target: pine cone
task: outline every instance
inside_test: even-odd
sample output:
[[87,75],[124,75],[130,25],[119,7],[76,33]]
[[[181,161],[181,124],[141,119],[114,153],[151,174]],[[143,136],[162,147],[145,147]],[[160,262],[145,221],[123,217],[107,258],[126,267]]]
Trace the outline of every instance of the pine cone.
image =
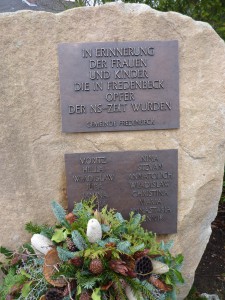
[[63,298],[63,294],[61,290],[54,288],[50,289],[49,289],[46,294],[45,296],[46,300],[62,300]]
[[71,238],[67,237],[66,242],[67,246],[69,251],[73,252],[77,251],[77,249]]
[[151,276],[151,272],[153,269],[152,263],[150,258],[148,256],[144,256],[140,258],[136,261],[135,271],[137,274],[137,278],[141,280],[146,280]]
[[112,260],[109,262],[109,266],[114,272],[119,273],[125,276],[127,276],[127,273],[128,269],[125,262],[121,260]]
[[89,269],[92,273],[97,275],[102,273],[103,271],[103,265],[101,260],[99,259],[93,259],[90,264]]
[[90,300],[91,298],[91,297],[87,291],[85,291],[81,293],[79,300]]
[[71,262],[71,263],[77,267],[79,267],[83,265],[83,258],[79,257],[75,257],[69,261]]

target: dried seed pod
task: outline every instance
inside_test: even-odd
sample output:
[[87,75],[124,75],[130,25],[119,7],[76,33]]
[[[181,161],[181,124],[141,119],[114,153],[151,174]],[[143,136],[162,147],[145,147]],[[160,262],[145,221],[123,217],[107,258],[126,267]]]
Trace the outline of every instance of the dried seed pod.
[[122,259],[131,270],[134,270],[135,268],[135,262],[134,258],[130,255],[123,253],[124,254],[120,254],[121,259]]
[[148,281],[152,284],[157,288],[160,290],[164,291],[165,292],[170,291],[172,290],[172,286],[168,285],[162,281],[158,279],[158,278],[153,275],[151,275]]
[[53,289],[49,289],[46,293],[45,298],[47,300],[62,300],[63,298],[63,294],[61,290],[55,288],[51,288]]
[[104,246],[107,248],[115,248],[116,247],[116,243],[111,242],[109,243],[108,243]]
[[43,273],[47,281],[54,286],[58,287],[62,287],[66,285],[67,284],[65,280],[61,277],[56,279],[52,279],[53,273],[54,275],[57,271],[57,266],[60,262],[60,260],[58,256],[58,253],[56,249],[52,249],[45,255],[45,259],[43,269]]
[[127,276],[127,273],[128,269],[125,262],[121,260],[111,260],[109,263],[110,270],[111,268],[114,272],[119,273],[125,276]]
[[87,237],[90,243],[94,243],[99,240],[101,240],[102,236],[102,231],[100,223],[95,219],[90,219],[87,225]]
[[76,288],[77,284],[75,280],[71,280],[73,281],[67,283],[67,284],[64,288],[63,293],[63,297],[65,297],[69,295],[72,291],[73,290]]
[[112,250],[107,250],[106,252],[105,250],[104,258],[108,260],[110,260],[112,256]]
[[82,257],[75,257],[71,259],[70,262],[77,267],[81,267],[82,266],[84,261]]
[[135,252],[133,256],[134,256],[134,259],[137,259],[147,255],[148,254],[150,250],[148,249],[144,249],[143,251],[139,251]]
[[93,259],[90,264],[89,269],[92,273],[97,275],[102,273],[103,271],[103,265],[101,260],[99,259]]
[[153,269],[152,272],[152,273],[159,274],[163,274],[168,272],[169,270],[168,264],[167,266],[166,264],[156,260],[151,260]]
[[95,219],[97,219],[99,223],[101,223],[101,219],[102,219],[101,213],[97,210],[95,210],[94,215]]
[[128,270],[126,274],[130,277],[132,278],[136,278],[137,277],[137,273],[131,269],[129,267]]
[[76,221],[76,217],[72,212],[68,214],[67,214],[65,218],[66,218],[67,221],[71,224],[75,222]]
[[16,265],[22,258],[21,254],[16,254],[18,253],[14,254],[12,259],[11,260],[11,265]]
[[79,300],[90,300],[91,298],[90,294],[86,291],[83,291],[80,296]]
[[66,243],[69,251],[74,252],[78,250],[73,242],[71,238],[67,237],[66,239]]
[[137,278],[141,280],[147,280],[151,275],[151,271],[152,273],[153,268],[151,260],[148,256],[144,256],[140,258],[136,261],[135,271],[137,274]]
[[46,237],[40,234],[34,234],[31,239],[31,244],[33,248],[43,254],[47,254],[52,248],[54,245],[52,241]]
[[[106,251],[105,252],[104,258],[108,260],[110,260],[112,255],[112,250],[110,249]],[[112,242],[110,243],[108,243],[104,246],[107,248],[115,248],[116,244]]]

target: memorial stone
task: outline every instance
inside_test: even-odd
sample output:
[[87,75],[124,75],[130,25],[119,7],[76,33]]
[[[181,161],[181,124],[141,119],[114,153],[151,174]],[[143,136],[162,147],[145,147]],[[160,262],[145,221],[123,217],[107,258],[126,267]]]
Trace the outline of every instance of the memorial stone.
[[[179,298],[184,299],[192,284],[196,268],[201,258],[211,233],[211,223],[217,214],[218,202],[221,194],[225,151],[225,93],[224,89],[225,73],[225,49],[224,42],[208,24],[195,21],[188,17],[172,12],[166,13],[156,11],[145,5],[116,3],[90,8],[82,8],[71,10],[58,14],[24,11],[16,13],[0,14],[0,91],[0,177],[1,207],[0,230],[1,244],[8,247],[15,247],[30,238],[24,234],[24,224],[29,221],[47,223],[53,220],[50,204],[51,199],[59,200],[65,207],[67,202],[64,157],[65,153],[87,153],[127,151],[141,151],[178,149],[178,202],[177,233],[163,237],[174,240],[174,253],[183,253],[185,260],[182,272],[186,281],[180,290]],[[59,69],[57,47],[61,44],[68,43],[72,44],[104,42],[177,41],[179,46],[179,81],[180,128],[169,129],[107,132],[61,133],[61,125]]]

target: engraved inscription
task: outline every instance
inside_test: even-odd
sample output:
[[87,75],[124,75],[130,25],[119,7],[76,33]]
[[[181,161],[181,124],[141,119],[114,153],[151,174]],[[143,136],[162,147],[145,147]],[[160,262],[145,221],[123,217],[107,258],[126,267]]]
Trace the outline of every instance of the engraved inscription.
[[145,227],[157,233],[171,233],[176,232],[177,214],[177,150],[157,150],[152,151],[137,151],[115,152],[98,153],[74,154],[65,154],[69,209],[72,210],[74,202],[95,195],[98,200],[99,206],[103,206],[107,204],[111,207],[120,210],[126,218],[130,211],[146,215],[146,222]]
[[128,176],[132,197],[138,198],[138,206],[131,209],[137,213],[145,214],[147,221],[156,222],[163,222],[166,214],[171,214],[172,210],[167,202],[169,195],[168,189],[170,188],[173,183],[173,172],[167,170],[167,168],[158,155],[144,155],[140,156],[140,160],[134,173],[130,173]]
[[70,173],[73,180],[74,184],[78,185],[78,189],[80,184],[81,184],[85,187],[83,191],[80,196],[81,199],[86,199],[91,197],[95,195],[98,199],[99,205],[102,206],[106,205],[108,197],[109,197],[107,192],[105,188],[105,183],[110,182],[115,182],[115,174],[106,171],[105,167],[108,163],[106,156],[102,156],[80,155],[76,167],[77,172]]
[[[179,128],[179,88],[178,65],[178,46],[177,41],[164,41],[160,42],[148,41],[143,42],[120,42],[73,44],[63,44],[59,45],[59,60],[60,86],[62,117],[62,127],[64,132],[106,131],[133,130],[141,130],[175,128]],[[94,126],[98,122],[105,126]],[[151,120],[151,122],[143,122],[143,120]],[[124,124],[129,121],[129,125]]]

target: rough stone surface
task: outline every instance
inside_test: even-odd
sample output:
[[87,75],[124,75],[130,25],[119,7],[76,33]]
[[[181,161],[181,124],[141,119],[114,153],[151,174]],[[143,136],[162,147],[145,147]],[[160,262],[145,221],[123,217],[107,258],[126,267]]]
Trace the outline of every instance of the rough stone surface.
[[[173,12],[165,13],[156,11],[144,5],[126,4],[111,4],[93,8],[79,8],[55,15],[50,13],[25,11],[0,15],[0,99],[0,192],[1,196],[0,239],[3,246],[15,247],[29,237],[23,233],[24,223],[31,220],[35,222],[49,222],[52,217],[49,202],[54,198],[66,206],[65,193],[65,178],[64,153],[81,152],[129,150],[170,149],[174,148],[179,150],[179,189],[178,234],[168,237],[175,240],[175,252],[183,252],[185,259],[183,270],[186,282],[180,293],[180,300],[185,297],[193,281],[194,273],[209,239],[211,231],[210,225],[217,213],[217,206],[221,191],[224,160],[225,128],[225,48],[224,43],[208,24],[194,21],[190,18]],[[149,131],[72,134],[62,134],[61,129],[57,51],[57,44],[62,42],[126,41],[143,40],[171,40],[175,39],[179,40],[180,79],[180,99],[181,129]]]

